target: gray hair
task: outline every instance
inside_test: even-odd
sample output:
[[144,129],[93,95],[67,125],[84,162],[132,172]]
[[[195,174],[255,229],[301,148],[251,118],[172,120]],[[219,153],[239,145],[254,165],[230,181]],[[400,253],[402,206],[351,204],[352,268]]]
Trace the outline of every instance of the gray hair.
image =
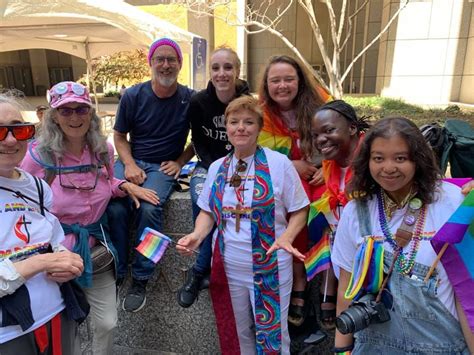
[[[65,146],[65,140],[64,133],[58,124],[54,121],[54,117],[58,114],[57,109],[50,108],[45,112],[44,117],[39,134],[37,138],[38,142],[38,150],[40,151],[52,152],[57,157],[62,157],[66,149]],[[103,133],[101,128],[100,119],[94,108],[91,108],[91,120],[89,129],[86,135],[86,143],[89,147],[90,150],[96,154],[106,153],[108,150],[106,137]]]
[[29,105],[24,100],[20,98],[13,92],[8,91],[4,91],[0,93],[0,104],[8,104],[17,110],[21,118],[23,119],[22,111],[25,111],[29,109]]

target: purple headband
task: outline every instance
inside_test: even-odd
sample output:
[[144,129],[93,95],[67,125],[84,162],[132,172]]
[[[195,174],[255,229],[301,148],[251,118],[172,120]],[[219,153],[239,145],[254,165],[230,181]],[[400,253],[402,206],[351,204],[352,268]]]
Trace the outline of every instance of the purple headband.
[[168,38],[164,37],[154,41],[151,45],[149,49],[148,56],[148,61],[151,66],[151,59],[153,55],[153,54],[158,47],[165,45],[172,47],[175,51],[177,55],[178,59],[178,61],[181,65],[182,61],[182,53],[178,43]]

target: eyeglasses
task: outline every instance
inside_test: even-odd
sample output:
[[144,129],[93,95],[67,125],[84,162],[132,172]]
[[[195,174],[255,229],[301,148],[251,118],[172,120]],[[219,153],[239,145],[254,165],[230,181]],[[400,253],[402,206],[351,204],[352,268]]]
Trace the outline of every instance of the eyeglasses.
[[239,160],[236,165],[235,171],[231,177],[230,182],[230,186],[236,188],[240,186],[242,182],[242,177],[238,174],[240,173],[244,173],[247,169],[248,166],[246,161],[240,160]]
[[[58,174],[61,187],[67,189],[73,189],[83,191],[91,191],[95,190],[101,170],[102,165],[89,164],[91,165],[83,165],[78,168],[72,170],[68,170],[67,168],[60,167],[58,170]],[[72,173],[76,174],[95,173],[95,177],[94,184],[90,186],[78,186],[78,182],[74,183],[74,180],[70,174],[74,174]]]
[[9,132],[11,132],[14,138],[19,141],[23,141],[31,139],[35,134],[35,125],[28,123],[21,123],[23,124],[7,125],[0,125],[0,141],[5,140]]
[[165,63],[165,61],[167,61],[169,65],[175,65],[178,61],[179,60],[175,57],[168,57],[158,56],[156,57],[152,57],[152,59],[151,59],[153,63],[161,65]]
[[64,117],[68,117],[72,116],[74,112],[78,115],[87,115],[90,111],[91,108],[88,106],[80,106],[76,108],[66,107],[61,107],[57,108],[58,113],[62,116]]

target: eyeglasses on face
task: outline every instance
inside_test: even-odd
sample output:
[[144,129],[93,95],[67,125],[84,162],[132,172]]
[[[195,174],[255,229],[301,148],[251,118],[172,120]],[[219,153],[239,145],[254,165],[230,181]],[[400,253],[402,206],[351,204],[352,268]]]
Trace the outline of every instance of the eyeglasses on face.
[[231,177],[230,182],[230,186],[231,186],[235,188],[240,186],[242,182],[242,177],[238,174],[240,173],[244,173],[247,169],[248,166],[246,162],[242,160],[239,160],[236,165],[235,171]]
[[161,65],[165,63],[165,61],[167,61],[169,65],[175,65],[178,61],[179,60],[175,57],[171,57],[157,56],[156,57],[152,57],[152,62],[155,64]]
[[0,141],[5,140],[9,132],[11,132],[14,138],[19,141],[23,141],[31,139],[35,134],[35,126],[30,123],[20,123],[22,124],[8,125],[0,125]]
[[72,116],[74,112],[78,115],[87,115],[90,111],[91,108],[88,106],[80,106],[76,108],[66,107],[61,107],[57,108],[58,113],[62,116],[64,117],[68,117]]

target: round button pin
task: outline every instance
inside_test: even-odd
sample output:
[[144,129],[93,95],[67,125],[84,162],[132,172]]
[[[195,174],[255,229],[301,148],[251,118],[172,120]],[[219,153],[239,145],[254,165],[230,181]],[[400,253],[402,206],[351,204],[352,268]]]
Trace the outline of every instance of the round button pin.
[[422,206],[422,201],[418,198],[412,198],[409,203],[409,207],[414,210],[417,210],[421,208]]
[[405,224],[409,226],[412,226],[415,222],[416,221],[415,216],[411,215],[409,215],[404,218],[404,220]]

